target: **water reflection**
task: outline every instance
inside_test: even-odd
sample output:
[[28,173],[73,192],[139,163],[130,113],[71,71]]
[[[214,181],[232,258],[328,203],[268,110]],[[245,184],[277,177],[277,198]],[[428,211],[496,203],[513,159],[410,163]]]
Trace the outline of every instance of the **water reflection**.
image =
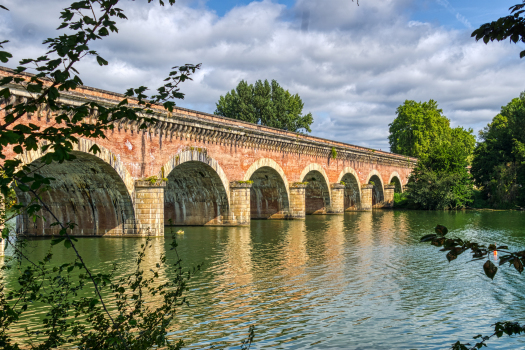
[[[443,254],[429,244],[419,244],[419,237],[430,232],[437,222],[449,227],[451,236],[491,243],[508,243],[513,249],[523,249],[525,245],[524,225],[525,214],[516,212],[405,212],[378,210],[371,212],[348,212],[343,216],[312,216],[303,221],[253,221],[250,227],[185,227],[185,235],[177,237],[179,254],[187,267],[203,263],[203,270],[190,280],[188,296],[191,306],[180,309],[171,336],[184,339],[189,349],[209,348],[212,344],[220,348],[237,347],[252,323],[257,324],[255,349],[329,349],[338,348],[361,349],[428,349],[447,348],[455,340],[468,341],[472,335],[489,332],[491,324],[498,320],[519,319],[525,310],[523,289],[519,274],[511,269],[501,268],[493,282],[484,277],[481,265],[465,264],[469,257],[465,254],[449,264]],[[134,271],[134,259],[145,239],[108,239],[80,239],[81,252],[95,271],[107,271],[115,261],[119,264],[119,275]],[[170,236],[155,238],[144,263],[152,268],[164,252],[170,264],[176,261],[175,253],[169,249]],[[49,241],[32,241],[27,252],[36,258],[44,255],[49,246]],[[494,343],[498,349],[524,348],[524,338],[517,337]],[[57,245],[54,249],[57,264],[69,257],[70,252]],[[38,310],[22,324],[33,327],[44,310]],[[7,272],[7,287],[12,288],[16,277],[14,272]],[[169,269],[161,271],[161,279],[169,277],[174,272]],[[12,329],[15,334],[23,334],[23,329]]]

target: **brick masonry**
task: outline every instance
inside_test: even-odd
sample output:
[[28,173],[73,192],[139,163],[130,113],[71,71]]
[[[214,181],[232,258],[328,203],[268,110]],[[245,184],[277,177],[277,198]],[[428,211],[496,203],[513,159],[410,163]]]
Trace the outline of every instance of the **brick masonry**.
[[[107,138],[96,140],[103,153],[95,155],[87,153],[94,141],[81,139],[75,147],[75,154],[79,155],[78,161],[47,165],[40,172],[59,179],[46,198],[59,213],[59,219],[80,223],[73,235],[144,235],[149,228],[151,234],[162,235],[166,224],[170,221],[176,225],[248,225],[251,219],[296,219],[308,214],[342,213],[346,210],[370,210],[374,208],[390,207],[391,191],[384,184],[397,183],[400,189],[406,182],[417,159],[252,124],[177,107],[171,114],[159,106],[153,108],[156,122],[149,125],[147,129],[139,129],[139,122],[117,121],[113,130],[106,134]],[[122,95],[82,86],[73,92],[62,93],[60,103],[78,105],[94,100],[109,107],[123,99]],[[49,226],[50,221],[33,223],[21,216],[18,220],[18,230],[34,235],[54,235],[57,231]],[[53,117],[43,105],[38,112],[22,117],[22,123],[32,123],[44,128],[54,123]],[[0,101],[3,105],[27,102],[32,96],[16,85],[9,85],[12,95],[9,100]],[[42,154],[38,152],[28,152],[21,156],[25,164],[37,164]],[[169,180],[157,186],[144,185],[143,179],[153,176]],[[9,69],[0,68],[0,77],[14,74]],[[19,192],[19,200],[28,202],[30,198]],[[337,150],[337,157],[332,159],[332,147]],[[94,119],[94,114],[85,121]],[[306,182],[303,186],[293,185]]]

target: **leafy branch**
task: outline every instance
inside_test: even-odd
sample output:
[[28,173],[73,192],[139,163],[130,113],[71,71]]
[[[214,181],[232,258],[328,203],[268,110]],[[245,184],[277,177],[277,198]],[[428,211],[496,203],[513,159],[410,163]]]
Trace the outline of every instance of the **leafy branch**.
[[[483,266],[484,273],[489,278],[493,280],[499,268],[490,260],[490,256],[499,253],[503,254],[499,259],[499,266],[503,266],[507,263],[512,266],[521,274],[524,270],[525,254],[525,250],[514,252],[510,251],[508,246],[497,246],[493,244],[487,245],[457,238],[445,238],[449,230],[444,226],[438,224],[435,228],[435,234],[429,234],[422,237],[419,242],[430,242],[432,246],[443,247],[440,251],[447,252],[446,257],[449,262],[454,260],[465,251],[470,250],[473,259],[468,262],[486,260]],[[493,324],[494,330],[493,334],[489,336],[478,335],[473,338],[482,340],[470,347],[470,343],[462,343],[458,340],[452,347],[453,350],[468,350],[479,349],[484,346],[487,346],[486,342],[495,336],[499,338],[506,334],[511,335],[525,333],[525,326],[513,321],[506,321]]]

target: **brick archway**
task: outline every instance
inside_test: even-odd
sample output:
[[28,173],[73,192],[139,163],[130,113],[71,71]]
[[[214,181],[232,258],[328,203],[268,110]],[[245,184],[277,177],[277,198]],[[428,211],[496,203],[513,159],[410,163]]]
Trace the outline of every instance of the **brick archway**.
[[[55,178],[49,186],[49,191],[44,191],[40,195],[60,222],[74,222],[77,226],[69,232],[78,236],[92,236],[133,234],[135,230],[135,211],[132,198],[133,194],[133,180],[121,162],[119,156],[100,146],[101,152],[96,155],[88,151],[94,143],[81,138],[71,153],[76,159],[60,163],[54,162],[48,164],[42,163],[42,157],[46,154],[40,150],[23,153],[20,158],[25,165],[36,165],[35,172],[43,176]],[[24,214],[17,217],[17,232],[43,236],[56,235],[60,232],[59,226],[50,226],[57,220],[48,212],[43,210],[38,214],[42,217],[34,221]],[[15,187],[15,191],[20,202],[25,205],[32,200],[32,195],[27,192],[22,192]]]
[[[397,171],[393,171],[390,176],[388,183],[388,184],[394,183],[396,187],[395,191],[398,192],[404,192],[403,184],[401,180],[401,177]],[[394,180],[398,179],[397,180],[397,181]],[[399,186],[399,191],[398,189]]]
[[[117,154],[91,140],[84,139],[80,138],[78,144],[73,144],[73,151],[76,151],[88,154],[98,158],[112,167],[116,172],[124,183],[131,197],[134,190],[134,180],[133,178],[121,160],[121,156]],[[44,156],[48,152],[42,152],[40,144],[36,151],[27,151],[17,157],[22,161],[22,165],[28,165]],[[98,146],[101,152],[96,154],[89,151],[94,144]]]
[[[367,178],[366,183],[369,184],[370,182],[374,182],[374,188],[372,194],[372,205],[377,208],[378,208],[382,207],[384,199],[384,183],[380,173],[376,170],[374,169],[372,170],[371,170]],[[379,179],[379,184],[375,182]]]
[[253,181],[250,191],[250,214],[252,219],[283,219],[289,217],[290,209],[290,196],[289,185],[283,170],[273,159],[263,158],[255,162],[246,172],[244,177],[245,181]]
[[325,214],[332,204],[332,198],[330,188],[330,183],[327,175],[322,166],[316,163],[311,163],[303,170],[300,176],[300,182],[309,182],[305,190],[305,210],[306,214]]
[[223,225],[228,216],[230,204],[230,185],[223,170],[215,159],[208,156],[206,152],[201,150],[186,150],[175,155],[162,167],[159,175],[168,179],[164,195],[164,225]]
[[344,211],[354,211],[360,209],[361,199],[361,184],[357,172],[351,167],[345,167],[341,172],[338,178],[338,183],[345,182],[344,203]]

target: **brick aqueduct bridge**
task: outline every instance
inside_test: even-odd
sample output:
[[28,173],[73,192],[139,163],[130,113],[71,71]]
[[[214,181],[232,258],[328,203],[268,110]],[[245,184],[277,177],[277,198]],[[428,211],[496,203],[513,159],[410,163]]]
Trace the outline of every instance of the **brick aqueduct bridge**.
[[[262,126],[180,108],[169,113],[159,106],[155,111],[155,121],[147,129],[139,130],[139,122],[123,121],[115,124],[114,130],[107,133],[107,139],[88,140],[81,138],[73,153],[78,157],[72,161],[47,165],[38,171],[43,175],[53,177],[50,191],[44,193],[43,198],[51,207],[60,220],[74,222],[79,225],[71,233],[81,236],[97,235],[128,236],[149,234],[164,235],[164,225],[248,225],[251,219],[302,219],[311,214],[341,214],[346,211],[367,210],[392,207],[394,191],[401,191],[417,159]],[[94,100],[107,105],[114,105],[122,99],[122,95],[83,86],[73,92],[62,94],[60,103],[77,105]],[[49,214],[42,212],[46,220],[33,221],[22,215],[17,218],[17,231],[31,235],[45,236],[59,233]],[[53,124],[54,119],[43,105],[36,114],[24,116],[23,123],[30,122],[43,127]],[[10,103],[26,102],[32,96],[13,84]],[[42,154],[38,152],[27,152],[21,157],[25,164],[39,164]],[[102,151],[97,155],[87,152],[95,141]],[[17,191],[17,198],[23,203],[30,199],[27,194]],[[10,74],[9,69],[0,69],[0,76]],[[151,181],[151,176],[156,176],[159,181]],[[333,148],[337,154],[333,158]]]

